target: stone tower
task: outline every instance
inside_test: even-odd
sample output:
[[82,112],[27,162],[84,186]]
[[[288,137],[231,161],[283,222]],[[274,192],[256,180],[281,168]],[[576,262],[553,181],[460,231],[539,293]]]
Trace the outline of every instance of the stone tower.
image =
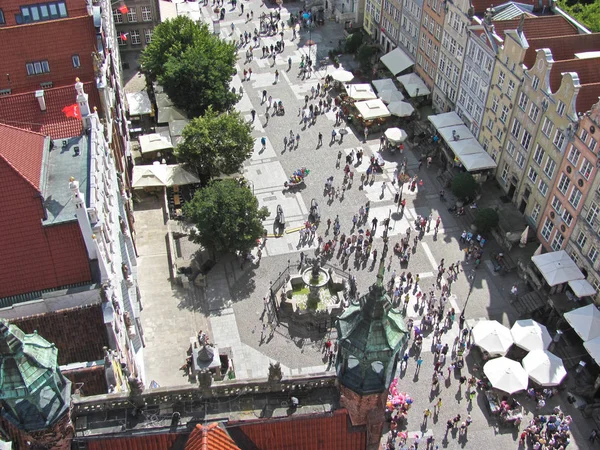
[[71,383],[60,372],[57,362],[58,351],[55,346],[37,334],[25,334],[16,326],[0,320],[0,397],[2,420],[18,430],[19,434],[37,448],[68,449],[73,433],[69,413],[71,390]]
[[394,310],[384,284],[384,262],[387,251],[387,243],[381,258],[376,284],[370,287],[369,292],[360,298],[358,303],[352,303],[339,318],[336,325],[339,339],[339,351],[336,367],[340,388],[342,405],[349,411],[352,424],[356,426],[367,425],[367,449],[378,449],[385,418],[385,405],[389,387],[396,371],[398,353],[408,339],[408,331],[399,310]]

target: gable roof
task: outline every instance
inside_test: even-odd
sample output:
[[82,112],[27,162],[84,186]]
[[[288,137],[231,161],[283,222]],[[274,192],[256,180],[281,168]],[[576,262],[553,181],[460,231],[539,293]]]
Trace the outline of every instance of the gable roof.
[[576,111],[578,112],[585,113],[591,110],[593,105],[599,102],[600,94],[600,82],[587,84],[581,87],[578,93],[576,103]]
[[185,450],[240,450],[228,433],[215,422],[205,425],[198,424],[191,433],[185,446]]
[[[0,96],[0,123],[43,134],[49,136],[53,139],[61,139],[76,136],[82,134],[82,122],[74,118],[66,117],[62,110],[66,106],[76,103],[75,79],[73,85],[48,89],[44,91],[46,111],[41,111],[38,101],[35,97],[35,92],[30,92],[5,96]],[[95,107],[100,107],[100,101],[97,89],[94,82],[84,83],[84,90],[89,96],[89,100],[91,111]]]
[[538,49],[547,48],[551,50],[553,59],[555,61],[574,59],[574,54],[595,51],[600,51],[600,33],[592,33],[590,34],[583,34],[562,36],[540,37],[528,38],[529,48],[526,52],[524,63],[526,67],[531,68],[535,62]]
[[[524,19],[523,32],[528,41],[533,38],[544,38],[558,36],[574,35],[579,33],[577,28],[565,18],[556,14],[555,16],[527,17]],[[493,21],[495,31],[503,40],[505,31],[518,29],[521,19],[517,19]]]
[[7,163],[36,189],[40,191],[41,172],[44,152],[46,145],[46,137],[42,134],[24,130],[0,123],[0,158],[4,159]]
[[555,62],[552,66],[550,74],[550,88],[553,93],[559,89],[562,79],[563,73],[570,72],[578,73],[580,85],[583,85],[600,82],[600,58],[593,58],[591,59],[573,59]]
[[304,450],[364,450],[366,446],[366,429],[362,427],[354,428],[349,423],[349,416],[347,410],[341,409],[332,413],[290,417],[279,420],[263,420],[244,423],[226,427],[229,433],[240,447],[246,450],[261,449],[293,450],[300,448]]

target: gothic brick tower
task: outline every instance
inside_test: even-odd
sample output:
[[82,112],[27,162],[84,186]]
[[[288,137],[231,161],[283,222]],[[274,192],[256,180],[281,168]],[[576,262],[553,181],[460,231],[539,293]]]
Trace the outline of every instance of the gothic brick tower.
[[356,426],[367,425],[367,449],[378,449],[385,418],[385,405],[389,387],[396,370],[398,353],[408,338],[408,332],[400,310],[394,310],[384,285],[384,262],[387,251],[387,243],[381,258],[376,284],[370,287],[369,292],[360,298],[357,303],[352,303],[338,319],[337,325],[339,344],[339,352],[336,365],[343,405],[349,412],[352,424]]

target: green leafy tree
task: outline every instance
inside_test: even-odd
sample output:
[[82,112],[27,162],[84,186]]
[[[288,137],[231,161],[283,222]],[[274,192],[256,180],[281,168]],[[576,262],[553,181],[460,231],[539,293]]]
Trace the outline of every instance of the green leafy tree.
[[238,99],[230,90],[230,83],[236,60],[235,48],[233,44],[227,43],[211,33],[206,25],[200,26],[188,18],[181,17],[163,22],[155,28],[152,41],[143,52],[141,58],[141,66],[151,79],[159,82],[175,104],[192,116],[202,115],[210,105],[217,111],[227,111]]
[[468,197],[473,198],[477,190],[477,182],[470,173],[464,172],[455,176],[452,181],[451,188],[452,193],[459,199],[462,200]]
[[365,72],[369,72],[372,67],[372,58],[375,53],[372,47],[367,44],[363,44],[359,49],[356,58],[360,65],[362,70]]
[[592,0],[593,1],[567,0],[558,0],[558,6],[582,24],[593,32],[600,32],[600,2]]
[[363,42],[363,36],[361,32],[355,32],[348,36],[345,42],[345,52],[353,54],[358,51]]
[[200,177],[206,180],[223,174],[228,175],[238,172],[254,148],[254,139],[251,134],[252,126],[243,119],[238,112],[218,113],[209,107],[203,116],[191,120],[182,132],[182,140],[175,150],[178,159],[194,168]]
[[259,208],[258,200],[253,194],[251,190],[232,179],[213,180],[208,186],[196,192],[192,200],[184,204],[183,208],[185,216],[195,225],[197,231],[192,232],[191,240],[210,250],[215,257],[216,253],[247,252],[255,246],[257,240],[262,236],[264,228],[262,222],[270,214],[266,207]]
[[482,208],[477,211],[474,221],[475,226],[479,232],[483,233],[487,232],[498,225],[499,221],[499,216],[496,210],[489,208]]

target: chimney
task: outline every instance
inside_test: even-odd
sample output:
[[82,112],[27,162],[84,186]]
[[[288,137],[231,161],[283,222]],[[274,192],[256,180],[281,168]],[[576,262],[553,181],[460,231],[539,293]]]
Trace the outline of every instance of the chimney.
[[41,111],[45,112],[47,109],[45,101],[44,90],[38,90],[35,92],[35,96],[38,101],[40,108]]

